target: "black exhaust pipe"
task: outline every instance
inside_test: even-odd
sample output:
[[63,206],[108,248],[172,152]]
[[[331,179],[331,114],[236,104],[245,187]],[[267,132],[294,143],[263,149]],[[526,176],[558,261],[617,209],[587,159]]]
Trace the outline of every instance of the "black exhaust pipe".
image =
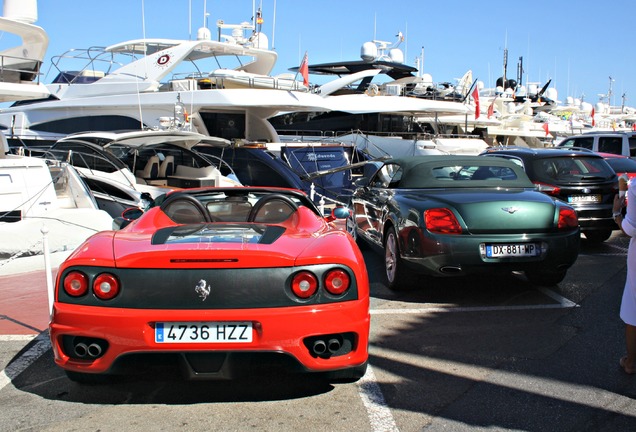
[[91,357],[95,358],[99,357],[102,353],[102,347],[97,343],[92,343],[88,346],[87,350],[87,354]]
[[315,341],[314,341],[312,349],[315,354],[317,355],[321,355],[325,353],[327,349],[327,346],[323,340],[319,339]]
[[86,344],[81,342],[77,343],[74,347],[74,352],[77,357],[82,358],[86,357],[88,353],[88,348]]
[[341,343],[339,339],[335,338],[331,338],[333,339],[329,339],[327,346],[328,350],[331,354],[334,354],[339,351],[341,347]]

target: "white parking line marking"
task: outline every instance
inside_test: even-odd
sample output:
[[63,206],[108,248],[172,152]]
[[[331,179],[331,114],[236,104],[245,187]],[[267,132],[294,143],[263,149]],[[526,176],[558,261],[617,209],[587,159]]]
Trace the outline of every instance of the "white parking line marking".
[[573,302],[566,298],[561,296],[555,292],[546,288],[540,287],[536,289],[559,303],[553,304],[523,305],[489,306],[461,307],[430,307],[403,309],[371,309],[369,314],[376,315],[383,315],[420,314],[445,312],[449,313],[458,312],[476,312],[499,311],[528,310],[569,308],[580,307],[577,303]]
[[25,370],[40,357],[51,348],[50,341],[47,333],[42,333],[35,338],[36,341],[33,346],[16,359],[0,372],[0,390],[1,390]]
[[391,411],[386,402],[376,379],[375,375],[371,366],[369,365],[365,374],[357,383],[359,390],[359,394],[367,411],[372,431],[399,431],[392,415]]
[[0,335],[0,342],[22,341],[30,341],[36,337],[36,335]]

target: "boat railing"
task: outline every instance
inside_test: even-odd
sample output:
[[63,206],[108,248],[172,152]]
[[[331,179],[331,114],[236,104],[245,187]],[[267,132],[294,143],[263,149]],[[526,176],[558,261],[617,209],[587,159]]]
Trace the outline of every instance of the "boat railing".
[[0,55],[0,82],[17,83],[21,83],[25,81],[39,83],[39,74],[42,63],[41,61],[27,58],[10,56],[4,55]]
[[175,73],[170,80],[171,90],[222,89],[232,88],[271,89],[290,91],[298,91],[307,92],[308,88],[298,81],[291,77],[280,76],[260,75],[255,76],[238,74],[233,76],[226,74],[215,74],[214,72],[207,74],[203,74],[199,72],[193,73]]
[[48,70],[46,76],[50,73],[55,74],[52,81],[54,83],[88,83],[107,75],[116,69],[137,59],[138,56],[133,53],[108,51],[105,47],[96,46],[86,49],[71,49],[60,55],[53,56]]

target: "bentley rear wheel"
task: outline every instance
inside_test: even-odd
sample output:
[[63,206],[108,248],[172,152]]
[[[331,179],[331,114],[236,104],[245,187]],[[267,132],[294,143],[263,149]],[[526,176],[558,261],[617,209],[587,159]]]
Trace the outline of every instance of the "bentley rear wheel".
[[390,227],[386,235],[384,244],[385,254],[385,270],[388,288],[392,290],[397,290],[404,289],[410,280],[410,273],[405,267],[401,257],[396,233],[394,228]]

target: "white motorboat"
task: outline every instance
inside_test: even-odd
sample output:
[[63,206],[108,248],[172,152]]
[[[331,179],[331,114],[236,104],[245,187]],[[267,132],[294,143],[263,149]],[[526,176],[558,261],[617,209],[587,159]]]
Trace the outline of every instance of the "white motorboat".
[[214,186],[232,187],[241,185],[231,167],[219,159],[193,151],[194,146],[203,145],[217,147],[226,147],[231,144],[228,140],[203,135],[192,131],[170,130],[146,130],[140,131],[105,132],[90,132],[73,134],[59,140],[43,153],[44,158],[57,161],[64,161],[72,165],[80,174],[93,193],[100,208],[106,211],[113,217],[118,217],[127,207],[146,207],[156,198],[166,193],[169,189]]
[[[0,133],[0,239],[0,260],[0,275],[8,268],[4,265],[15,257],[43,254],[43,234],[47,232],[47,241],[51,252],[71,250],[94,232],[112,228],[112,217],[98,208],[96,200],[76,170],[66,163],[50,163],[43,159],[21,155],[11,154],[5,136]],[[3,16],[0,20],[0,30],[19,36],[23,43],[18,47],[0,52],[2,66],[0,70],[0,101],[24,100],[45,97],[50,93],[39,81],[39,70],[49,40],[43,29],[32,24],[37,18],[36,0],[5,0],[3,6]]]

